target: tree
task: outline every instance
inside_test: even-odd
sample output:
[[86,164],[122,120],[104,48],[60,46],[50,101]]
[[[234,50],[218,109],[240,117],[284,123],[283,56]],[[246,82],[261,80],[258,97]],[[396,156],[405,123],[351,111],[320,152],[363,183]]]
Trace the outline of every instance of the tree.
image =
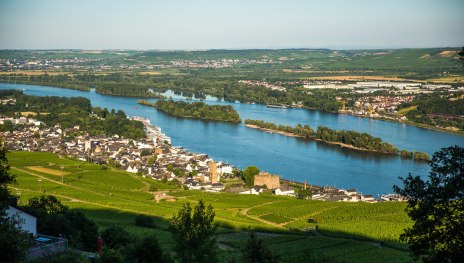
[[434,154],[432,159],[429,163],[431,170],[428,181],[424,181],[418,176],[414,177],[410,174],[406,179],[400,178],[403,181],[404,189],[394,185],[395,192],[408,198],[407,213],[414,222],[413,226],[405,230],[401,238],[409,243],[411,251],[416,258],[421,259],[425,262],[460,262],[464,256],[464,212],[464,148],[457,146],[444,148]]
[[9,173],[9,165],[6,156],[7,151],[1,138],[0,139],[0,258],[5,262],[22,262],[25,256],[26,251],[29,247],[28,234],[18,228],[18,224],[21,223],[17,218],[9,218],[6,214],[6,210],[9,204],[9,200],[11,196],[7,185],[15,182],[14,176]]
[[10,197],[10,193],[8,188],[8,184],[11,184],[15,182],[15,180],[14,176],[9,173],[9,169],[10,167],[7,160],[6,155],[7,150],[5,146],[2,138],[0,138],[0,217],[4,216],[5,214],[5,210],[8,206]]
[[42,196],[29,199],[28,205],[23,208],[31,214],[37,217],[37,224],[38,232],[48,235],[55,236],[61,235],[69,240],[71,245],[76,248],[92,251],[96,251],[96,243],[98,232],[97,225],[93,221],[89,219],[82,213],[78,211],[70,211],[67,206],[63,205],[55,196],[49,195],[42,195]]
[[185,203],[183,207],[179,210],[178,214],[171,219],[169,228],[172,232],[175,243],[175,247],[174,249],[181,262],[189,263],[192,262],[217,262],[216,251],[216,243],[215,234],[216,226],[213,224],[215,213],[212,206],[210,205],[206,208],[202,199],[198,203],[195,207],[193,213],[189,203]]
[[248,187],[250,187],[254,186],[254,176],[258,174],[259,174],[260,170],[255,166],[249,166],[242,172],[243,179]]
[[128,232],[124,229],[118,226],[111,226],[103,231],[101,234],[101,237],[103,241],[105,246],[110,249],[119,249],[131,243],[132,238]]
[[106,247],[102,249],[102,252],[97,262],[100,263],[122,263],[125,261],[124,260],[123,256],[119,250],[118,250],[107,248]]
[[297,194],[297,198],[300,199],[311,199],[312,197],[312,193],[311,189],[299,189]]
[[151,235],[152,236],[146,236],[139,241],[135,243],[135,244],[129,252],[127,256],[128,258],[127,262],[151,263],[151,262],[155,263],[170,262],[169,258],[164,254],[160,246],[156,237]]
[[141,215],[137,215],[135,219],[135,225],[142,227],[151,228],[152,228],[156,227],[154,223],[154,221],[152,217],[146,215],[140,214]]
[[62,204],[55,196],[51,195],[41,195],[43,196],[29,198],[28,205],[24,208],[35,215],[40,218],[51,214],[63,214],[68,211],[68,207]]
[[155,162],[157,158],[157,157],[156,153],[155,155],[149,157],[147,161],[147,165],[152,166]]
[[257,237],[254,231],[250,230],[250,239],[248,240],[242,253],[243,255],[243,262],[254,263],[277,263],[279,258],[272,253],[264,244],[262,240]]

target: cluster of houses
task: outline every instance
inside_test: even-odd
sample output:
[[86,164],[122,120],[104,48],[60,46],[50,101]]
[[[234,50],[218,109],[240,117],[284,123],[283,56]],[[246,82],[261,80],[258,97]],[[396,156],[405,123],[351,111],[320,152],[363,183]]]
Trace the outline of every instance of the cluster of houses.
[[[222,178],[228,178],[232,176],[234,168],[229,164],[215,161],[206,154],[199,154],[190,152],[180,147],[172,147],[170,138],[161,132],[160,128],[151,125],[149,120],[141,117],[131,117],[142,122],[147,133],[147,138],[135,140],[120,137],[116,135],[112,136],[100,135],[91,136],[87,135],[69,136],[71,134],[79,134],[79,126],[63,129],[58,125],[54,127],[44,127],[43,123],[33,119],[22,117],[18,119],[10,118],[0,118],[0,125],[7,120],[15,124],[22,124],[13,131],[2,132],[7,139],[6,143],[9,149],[17,151],[36,151],[51,152],[72,157],[81,160],[101,164],[109,164],[132,173],[138,173],[144,176],[159,180],[171,181],[175,180],[181,184],[187,189],[211,191],[215,192],[224,191],[241,194],[252,194],[257,195],[266,191],[271,191],[276,195],[297,196],[296,190],[278,176],[263,172],[254,177],[254,187],[248,188],[241,184],[225,187]],[[347,190],[325,187],[311,186],[312,199],[330,201],[363,202],[376,202],[372,195],[362,195],[353,189]],[[383,201],[402,201],[401,197],[395,196],[382,196]]]
[[377,202],[373,195],[364,195],[356,191],[356,189],[349,189],[347,190],[343,189],[339,189],[332,187],[324,187],[320,188],[316,186],[312,191],[312,199],[315,200],[331,201],[350,202],[367,202],[372,203]]
[[384,113],[386,112],[391,113],[396,112],[398,106],[404,103],[408,103],[412,101],[415,96],[410,95],[408,96],[371,96],[373,97],[366,96],[359,98],[354,104],[356,109],[352,114],[361,115],[366,115],[370,114],[372,110],[378,113]]
[[256,86],[259,86],[267,88],[272,90],[285,91],[286,91],[286,88],[282,86],[277,84],[271,83],[264,81],[246,80],[240,80],[239,83]]
[[110,164],[132,173],[140,173],[145,176],[157,179],[171,181],[175,179],[185,184],[187,188],[195,189],[199,185],[204,183],[208,184],[200,187],[216,190],[221,190],[225,187],[220,183],[221,176],[232,173],[233,167],[228,163],[216,162],[205,154],[192,153],[181,148],[170,146],[171,139],[161,132],[159,127],[151,126],[149,120],[138,117],[132,118],[142,121],[145,125],[148,138],[133,140],[116,136],[98,135],[93,136],[85,135],[71,137],[67,135],[79,133],[79,126],[63,129],[58,125],[54,127],[39,128],[40,122],[32,119],[24,118],[19,119],[7,118],[0,119],[4,121],[8,120],[15,124],[25,124],[12,131],[7,131],[2,134],[7,138],[6,143],[9,149],[17,151],[36,151],[51,152],[76,158],[80,160],[103,164]]

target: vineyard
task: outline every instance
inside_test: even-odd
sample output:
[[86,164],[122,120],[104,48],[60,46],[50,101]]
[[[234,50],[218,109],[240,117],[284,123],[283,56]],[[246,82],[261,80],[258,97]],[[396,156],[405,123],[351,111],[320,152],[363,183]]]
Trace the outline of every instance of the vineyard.
[[[173,243],[168,228],[168,221],[181,207],[186,202],[195,203],[202,199],[208,204],[212,204],[215,210],[218,227],[218,240],[229,249],[223,250],[225,262],[239,252],[248,236],[246,230],[250,227],[263,233],[262,239],[283,258],[283,262],[296,262],[298,257],[305,257],[310,253],[336,261],[367,262],[381,258],[386,262],[409,262],[410,258],[404,250],[406,246],[399,242],[399,236],[404,228],[412,224],[404,211],[405,203],[349,203],[314,201],[269,195],[243,195],[174,189],[172,185],[165,184],[121,171],[109,170],[101,166],[56,156],[48,153],[36,153],[14,152],[8,154],[12,174],[16,176],[17,184],[11,186],[12,193],[20,196],[20,204],[26,204],[28,199],[43,193],[55,195],[70,208],[80,210],[96,222],[101,229],[117,224],[136,235],[156,234],[163,248],[171,248]],[[149,230],[135,226],[134,219],[137,214],[151,215],[155,220],[157,228]],[[156,193],[148,191],[152,184],[171,197],[171,201],[157,200]],[[63,171],[62,175],[51,174],[51,171]],[[390,246],[376,247],[380,243]],[[366,253],[373,255],[365,257]],[[30,165],[36,168],[29,169]]]

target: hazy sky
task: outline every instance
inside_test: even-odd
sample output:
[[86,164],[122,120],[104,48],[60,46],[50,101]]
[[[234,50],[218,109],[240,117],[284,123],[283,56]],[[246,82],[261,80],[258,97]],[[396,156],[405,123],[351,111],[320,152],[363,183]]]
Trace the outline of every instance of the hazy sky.
[[0,49],[65,49],[70,48],[89,49],[201,49],[222,48],[227,49],[242,48],[342,48],[427,47],[464,46],[464,0],[283,0],[279,1],[269,0],[168,0],[135,0],[131,1],[103,0],[0,0]]

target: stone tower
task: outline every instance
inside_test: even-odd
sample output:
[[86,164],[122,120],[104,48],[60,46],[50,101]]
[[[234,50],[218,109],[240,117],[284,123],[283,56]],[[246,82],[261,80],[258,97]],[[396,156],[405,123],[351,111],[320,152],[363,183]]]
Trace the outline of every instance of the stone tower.
[[209,164],[210,179],[211,183],[218,183],[219,180],[217,170],[217,165],[214,161],[210,161]]

